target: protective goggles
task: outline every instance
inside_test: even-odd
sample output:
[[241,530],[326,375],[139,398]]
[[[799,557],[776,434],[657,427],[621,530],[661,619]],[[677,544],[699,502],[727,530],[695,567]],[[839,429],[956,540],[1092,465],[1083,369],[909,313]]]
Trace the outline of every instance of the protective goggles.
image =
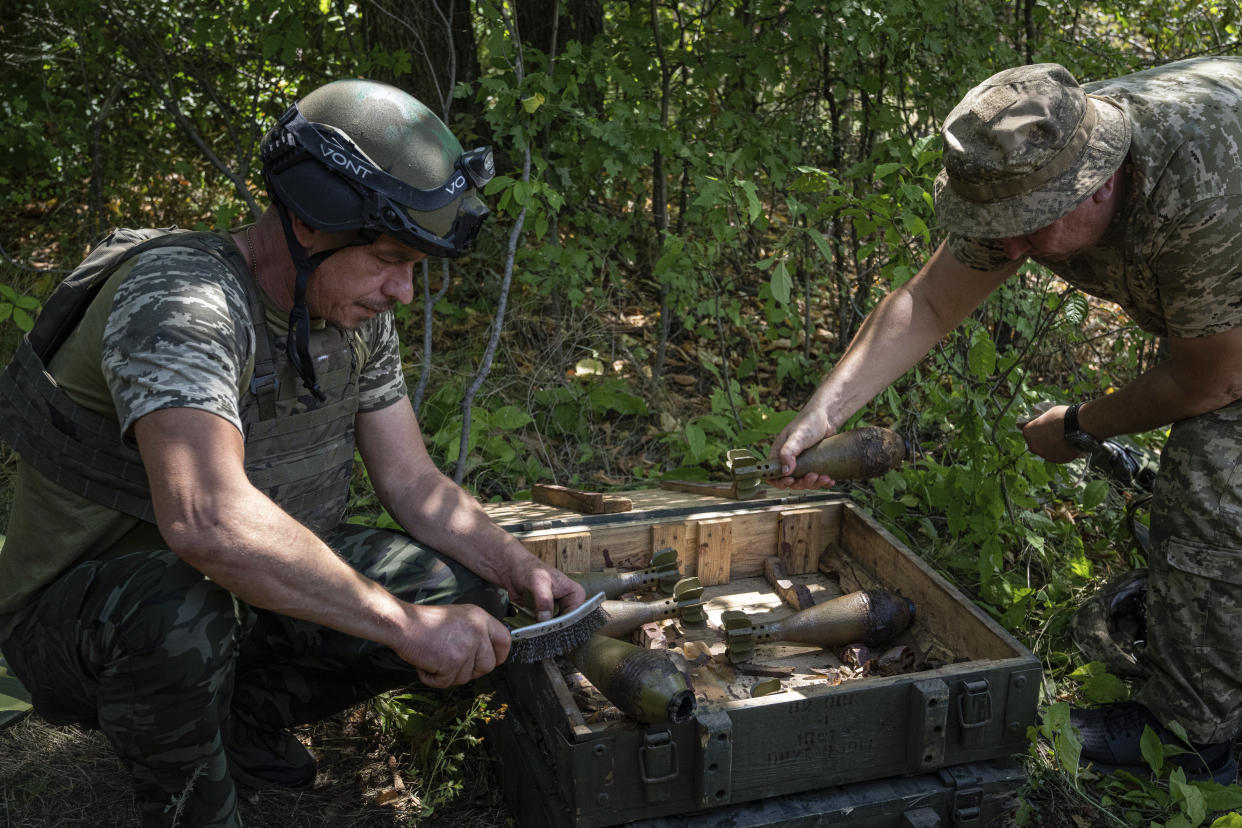
[[310,157],[348,182],[362,200],[362,214],[359,218],[360,229],[374,233],[386,233],[430,255],[455,257],[469,249],[489,211],[478,198],[464,199],[448,235],[441,237],[422,227],[409,213],[433,212],[460,198],[469,189],[482,190],[495,174],[493,152],[486,146],[462,153],[444,184],[430,189],[415,188],[380,168],[346,135],[330,126],[312,123],[303,117],[295,104],[288,109],[264,143],[262,155],[265,167],[277,174]]

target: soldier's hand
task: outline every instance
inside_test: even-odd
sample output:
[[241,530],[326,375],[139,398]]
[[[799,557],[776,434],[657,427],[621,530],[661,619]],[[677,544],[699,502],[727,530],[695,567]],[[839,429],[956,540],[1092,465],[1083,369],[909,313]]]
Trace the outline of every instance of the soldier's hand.
[[489,672],[507,658],[511,644],[511,634],[504,625],[481,608],[471,604],[431,605],[405,604],[409,630],[394,649],[399,656],[417,668],[419,678],[426,686],[441,688],[464,684]]
[[808,405],[778,434],[769,453],[770,458],[779,460],[782,465],[783,476],[766,482],[779,488],[803,489],[824,488],[835,485],[835,481],[827,475],[809,473],[800,478],[795,478],[790,474],[796,466],[797,457],[803,452],[833,434],[835,430],[823,412]]
[[1064,418],[1069,406],[1059,405],[1051,408],[1023,425],[1022,433],[1030,451],[1048,461],[1058,463],[1066,463],[1081,456],[1081,452],[1066,442]]
[[558,607],[563,612],[574,609],[583,603],[586,597],[582,586],[558,570],[544,563],[523,549],[511,569],[508,587],[512,596],[528,596],[538,621],[548,620],[554,616]]

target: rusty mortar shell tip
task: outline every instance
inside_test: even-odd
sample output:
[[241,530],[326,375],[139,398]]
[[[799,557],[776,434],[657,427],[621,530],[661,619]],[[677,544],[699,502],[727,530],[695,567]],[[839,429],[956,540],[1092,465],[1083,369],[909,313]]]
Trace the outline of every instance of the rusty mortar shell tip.
[[695,703],[694,695],[683,674],[666,652],[645,649],[629,643],[594,634],[586,644],[570,653],[569,658],[590,682],[611,702],[626,715],[644,724],[667,722],[678,723],[685,721],[693,714]]

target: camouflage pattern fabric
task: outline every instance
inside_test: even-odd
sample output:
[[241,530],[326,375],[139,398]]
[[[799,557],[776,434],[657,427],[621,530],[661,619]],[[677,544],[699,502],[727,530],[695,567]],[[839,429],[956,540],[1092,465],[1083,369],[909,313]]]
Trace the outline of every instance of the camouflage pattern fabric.
[[[134,421],[150,411],[168,407],[201,408],[220,415],[242,429],[238,400],[252,366],[255,344],[245,292],[234,277],[204,253],[169,249],[143,254],[117,288],[95,347],[74,358],[54,359],[53,370],[86,374],[77,386],[108,394],[106,411],[114,408],[123,433],[129,433]],[[354,343],[358,364],[364,367],[359,389],[359,408],[364,411],[382,408],[406,394],[392,314],[380,314],[362,324]],[[266,321],[276,340],[282,343],[287,332],[287,314],[269,304]],[[324,331],[322,321],[311,324],[315,330]],[[62,381],[73,394],[76,387]]]
[[934,195],[937,223],[948,230],[968,236],[1009,237],[1031,233],[1065,215],[1097,189],[1120,167],[1131,142],[1129,123],[1120,107],[1106,99],[1089,97],[1065,68],[1052,62],[1007,68],[972,89],[946,118],[942,131],[944,142],[944,169],[935,181]]
[[[289,420],[272,425],[248,422],[244,412],[255,358],[255,336],[245,290],[231,272],[209,254],[187,249],[165,248],[143,254],[117,270],[53,360],[49,371],[78,404],[120,422],[128,440],[133,421],[144,414],[165,407],[190,407],[209,411],[235,424],[247,439],[247,460],[252,458],[253,441],[282,439],[296,429],[307,429],[305,445],[334,443],[336,460],[315,450],[300,458],[279,451],[304,467],[304,478],[314,483],[317,476],[334,470],[337,493],[345,490],[352,461],[352,435],[334,434],[321,423],[298,420],[308,409],[307,399],[296,395],[300,382],[287,380],[277,408]],[[105,508],[54,483],[22,461],[19,465],[7,540],[0,552],[0,638],[5,634],[34,595],[70,565],[105,551],[115,553],[137,521],[117,511]],[[356,403],[359,410],[376,410],[403,398],[406,393],[395,326],[389,312],[366,322],[351,338],[358,371]],[[340,506],[313,492],[287,504],[280,489],[268,492],[287,510],[323,531],[340,521]],[[267,306],[266,325],[281,342],[288,322],[275,306]],[[56,545],[46,545],[46,526],[61,527]],[[342,335],[319,324],[314,341]],[[256,485],[265,489],[267,468],[259,467]],[[340,372],[354,370],[354,365],[340,365]]]
[[1179,721],[1194,742],[1209,744],[1229,740],[1242,729],[1242,566],[1242,400],[1224,408],[1175,424],[1162,455],[1151,517],[1153,551],[1149,561],[1147,643],[1142,660],[1150,675],[1136,697],[1164,722]]
[[[1121,305],[1140,327],[1155,334],[1197,338],[1242,325],[1242,58],[1203,58],[1178,62],[1124,77],[1085,85],[1088,92],[1113,100],[1127,111],[1134,136],[1122,179],[1128,191],[1125,206],[1101,243],[1063,262],[1039,261],[1078,288]],[[1153,551],[1149,563],[1148,626],[1144,666],[1152,673],[1136,697],[1163,722],[1180,721],[1193,741],[1209,744],[1229,739],[1242,729],[1242,466],[1242,401],[1175,424],[1163,455],[1151,516]],[[980,270],[994,269],[1007,262],[999,241],[951,236],[946,243],[961,262]]]
[[[1113,101],[1125,110],[1132,126],[1132,142],[1122,181],[1127,190],[1126,204],[1102,244],[1063,261],[1037,261],[1083,291],[1121,305],[1141,329],[1159,335],[1194,337],[1217,333],[1242,324],[1242,158],[1242,57],[1183,60],[1120,78],[1083,85],[1089,93]],[[996,238],[990,241],[951,235],[946,242],[958,260],[978,270],[995,270],[1008,262]]]
[[[248,607],[165,549],[152,548],[76,565],[49,588],[1,647],[7,660],[32,693],[36,711],[52,722],[100,728],[131,771],[145,826],[238,826],[237,797],[226,754],[230,716],[267,730],[322,718],[385,690],[417,681],[416,672],[385,647],[310,623]],[[499,610],[504,595],[458,565],[399,533],[343,524],[326,539],[353,567],[408,601],[431,604],[469,600]]]

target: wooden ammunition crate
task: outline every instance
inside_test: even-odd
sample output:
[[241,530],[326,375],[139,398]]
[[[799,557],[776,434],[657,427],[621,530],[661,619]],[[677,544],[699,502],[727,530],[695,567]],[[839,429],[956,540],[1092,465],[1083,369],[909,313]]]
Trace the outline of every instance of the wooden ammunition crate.
[[[729,824],[988,825],[1022,776],[1011,756],[1025,752],[1041,678],[1039,661],[995,622],[849,500],[837,494],[805,493],[744,502],[663,491],[628,492],[634,511],[590,516],[525,502],[492,505],[490,513],[534,552],[567,571],[640,568],[661,547],[677,549],[682,575],[697,575],[706,587],[707,630],[682,629],[675,621],[646,626],[636,637],[679,652],[698,701],[694,717],[683,723],[643,726],[621,715],[561,658],[527,666],[509,665],[496,672],[497,688],[510,709],[492,740],[504,761],[506,792],[514,812],[526,825],[604,826],[676,816],[675,825],[721,824],[689,821],[690,814],[769,820]],[[761,621],[794,613],[764,574],[764,559],[779,556],[791,581],[819,601],[860,588],[885,587],[914,601],[917,619],[890,647],[903,656],[878,669],[882,653],[862,654],[780,644],[762,644],[742,671],[728,662],[719,623],[721,611],[741,608]],[[821,815],[818,822],[779,821],[787,806]]]

